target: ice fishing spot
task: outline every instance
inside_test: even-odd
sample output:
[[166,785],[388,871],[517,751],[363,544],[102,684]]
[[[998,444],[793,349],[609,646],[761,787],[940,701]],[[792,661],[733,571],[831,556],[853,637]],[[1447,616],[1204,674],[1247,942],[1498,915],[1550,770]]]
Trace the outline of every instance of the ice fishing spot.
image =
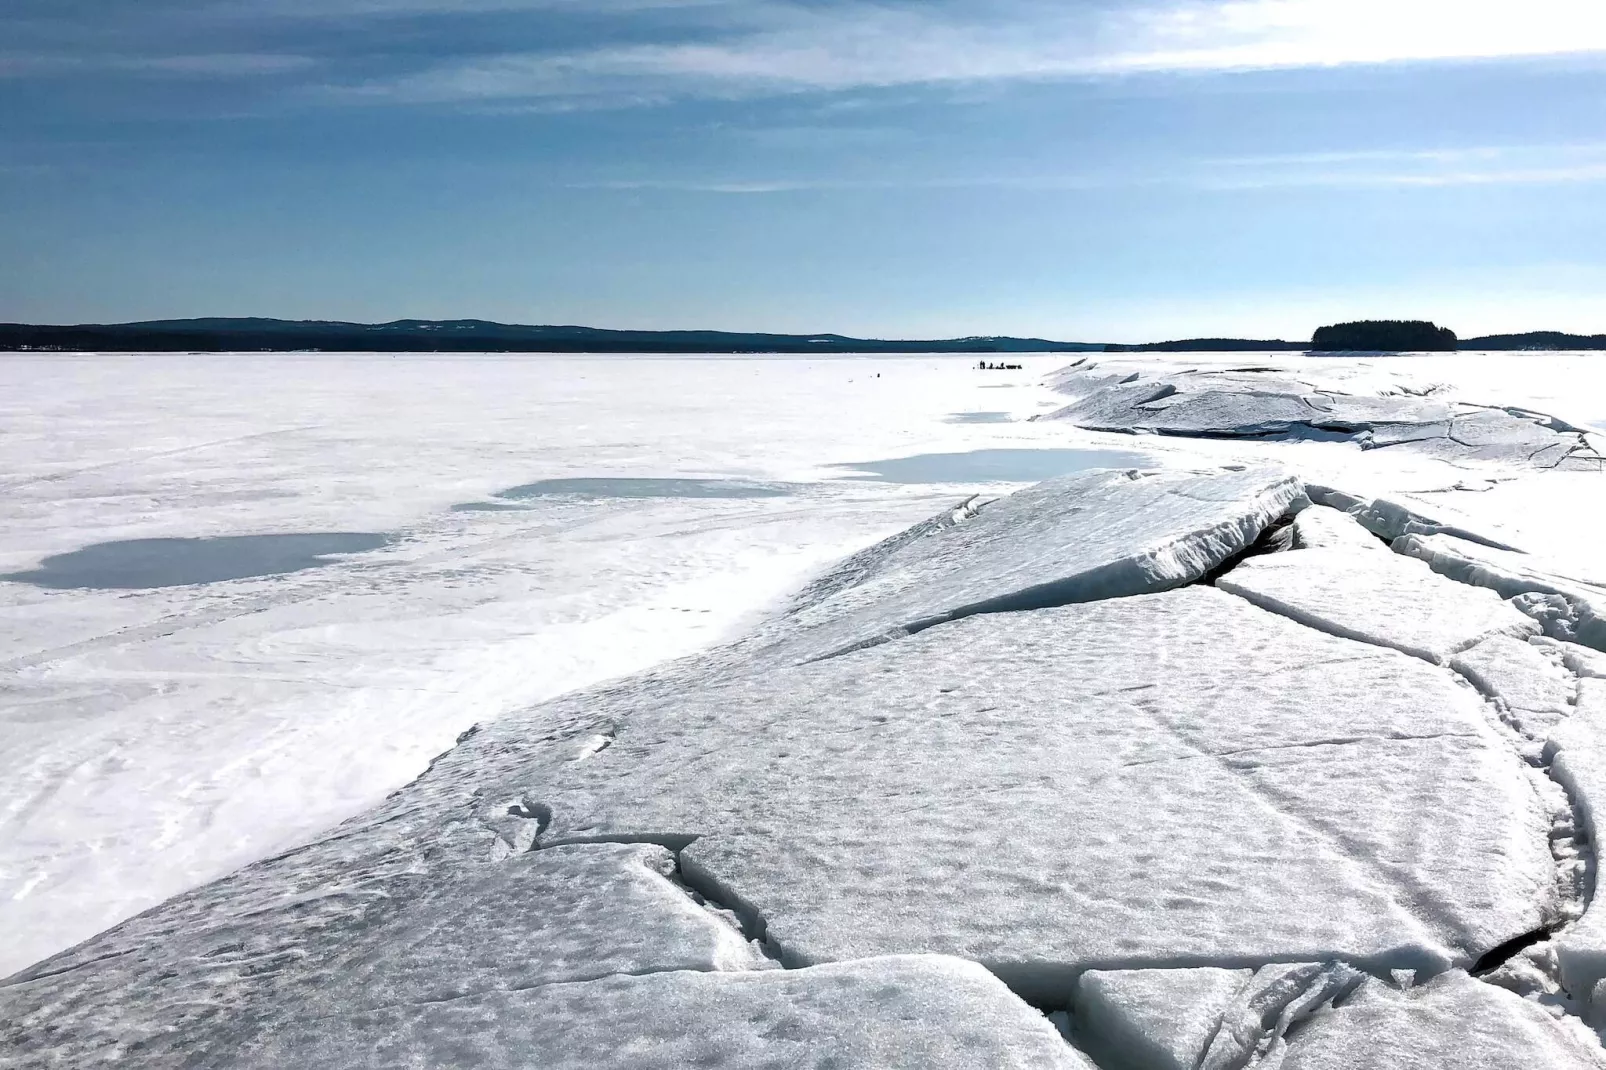
[[858,480],[911,484],[986,482],[1036,482],[1077,472],[1108,468],[1154,467],[1154,459],[1138,452],[1092,449],[984,449],[965,452],[922,454],[908,457],[849,463],[837,465],[863,474],[847,477]]
[[0,575],[1,580],[57,589],[111,589],[138,590],[211,583],[295,572],[331,564],[333,555],[361,553],[386,546],[392,538],[384,534],[357,532],[324,532],[193,538],[156,538],[104,542],[44,558],[35,570]]

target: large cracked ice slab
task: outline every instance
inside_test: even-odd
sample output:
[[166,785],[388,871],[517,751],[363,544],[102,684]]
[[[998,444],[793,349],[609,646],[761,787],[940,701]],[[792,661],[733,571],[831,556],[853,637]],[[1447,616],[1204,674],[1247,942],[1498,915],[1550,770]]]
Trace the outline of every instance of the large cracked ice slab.
[[[1057,391],[1077,397],[1071,404],[1044,416],[1097,431],[1213,438],[1306,438],[1349,439],[1365,450],[1404,449],[1458,463],[1473,461],[1541,469],[1601,470],[1601,459],[1581,430],[1539,413],[1450,402],[1411,391],[1357,394],[1331,385],[1294,379],[1288,371],[1272,368],[1192,368],[1154,372],[1152,367],[1122,361],[1079,362],[1057,373],[1052,384]],[[1308,366],[1297,375],[1318,374]]]
[[1043,1017],[973,962],[927,956],[883,958],[796,971],[749,974],[675,973],[553,985],[526,991],[292,1021],[229,1061],[234,1070],[283,1070],[288,1067],[388,1070],[421,1067],[474,1067],[480,1070],[681,1070],[690,1066],[739,1070],[1094,1070]]
[[1539,625],[1488,591],[1445,580],[1417,561],[1395,555],[1369,555],[1360,560],[1354,552],[1330,549],[1312,549],[1252,558],[1218,580],[1218,587],[1311,627],[1359,641],[1389,647],[1441,665],[1462,652],[1494,636],[1525,637],[1539,632]]
[[1562,563],[1508,549],[1487,546],[1450,534],[1407,533],[1393,541],[1396,552],[1423,561],[1434,571],[1460,583],[1487,588],[1503,598],[1516,599],[1519,606],[1543,626],[1547,636],[1606,651],[1606,573],[1597,562]]
[[825,661],[630,701],[624,694],[595,712],[620,725],[611,747],[582,762],[553,760],[500,784],[496,797],[522,792],[553,809],[543,842],[644,836],[689,843],[681,857],[689,881],[763,925],[783,960],[798,965],[907,952],[946,952],[983,962],[1024,993],[1061,995],[1082,968],[1348,958],[1379,968],[1439,968],[1465,962],[1541,924],[1555,906],[1548,816],[1525,766],[1491,728],[1479,697],[1448,674],[1416,660],[1307,629],[1207,587],[1158,595],[965,620]]
[[795,661],[836,653],[978,613],[1023,610],[1161,591],[1191,583],[1250,546],[1269,524],[1305,498],[1300,480],[1278,468],[1204,472],[1095,471],[1051,480],[992,503],[958,523],[929,525],[857,555],[806,591],[788,619],[794,631],[785,645]]
[[1079,1037],[1105,1070],[1240,1070],[1246,1068],[1293,1070],[1596,1070],[1606,1065],[1601,1044],[1577,1019],[1556,1019],[1535,1003],[1454,970],[1405,989],[1362,975],[1342,962],[1268,965],[1257,970],[1186,969],[1089,972],[1079,986],[1075,1003]]
[[1281,1070],[1539,1070],[1598,1070],[1606,1064],[1599,1041],[1575,1020],[1557,1020],[1535,1003],[1454,970],[1419,986],[1402,991],[1377,981],[1369,981],[1353,997],[1313,1019],[1290,1042]]
[[239,1042],[294,1019],[396,1004],[439,1002],[471,994],[589,980],[613,974],[756,969],[771,966],[732,925],[702,908],[668,879],[675,865],[669,850],[649,844],[602,844],[554,848],[459,873],[401,873],[382,879],[352,879],[313,896],[283,895],[273,907],[141,939],[137,918],[128,939],[78,969],[25,971],[0,989],[0,1063],[10,1068],[108,1063],[225,1065]]

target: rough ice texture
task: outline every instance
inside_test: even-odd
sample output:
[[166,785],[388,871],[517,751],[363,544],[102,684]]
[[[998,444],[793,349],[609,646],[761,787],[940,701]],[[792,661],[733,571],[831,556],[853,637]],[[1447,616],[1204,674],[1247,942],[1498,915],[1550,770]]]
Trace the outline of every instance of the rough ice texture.
[[1517,599],[1517,605],[1541,624],[1548,636],[1606,651],[1606,588],[1593,581],[1603,578],[1592,572],[1585,578],[1575,578],[1555,570],[1555,566],[1544,558],[1482,545],[1447,534],[1407,534],[1394,541],[1396,552],[1426,562],[1434,571],[1462,583],[1489,588],[1504,598]]
[[[588,980],[609,975],[679,970],[742,970],[770,965],[734,927],[701,907],[667,878],[675,866],[670,851],[655,845],[606,844],[554,848],[459,872],[431,872],[416,864],[376,878],[358,871],[304,896],[282,886],[280,895],[225,905],[199,924],[158,929],[160,937],[115,941],[115,948],[86,959],[93,967],[60,973],[47,968],[26,971],[0,990],[1,1048],[27,1054],[27,1060],[4,1065],[84,1065],[118,1059],[143,1065],[172,1065],[187,1059],[210,1065],[227,1065],[232,1048],[258,1031],[304,1016],[456,999],[471,994]],[[136,918],[128,927],[150,933]]]
[[[481,730],[379,810],[314,844],[178,898],[45,964],[55,1008],[81,1007],[63,1026],[82,1051],[101,1052],[128,1035],[167,1029],[175,1007],[228,1006],[231,1019],[271,1025],[293,1018],[271,976],[302,969],[281,957],[339,961],[389,908],[385,888],[459,878],[455,897],[470,897],[509,843],[644,839],[679,845],[687,883],[743,916],[792,967],[900,953],[945,952],[980,962],[1034,1002],[1065,1004],[1082,969],[1345,960],[1379,971],[1468,965],[1493,948],[1543,925],[1557,910],[1548,814],[1522,765],[1489,725],[1478,695],[1427,663],[1310,630],[1205,586],[1167,593],[1024,613],[979,616],[818,663],[711,674],[703,662],[555,702]],[[23,976],[0,996],[12,1038],[51,1019]],[[185,1028],[203,1052],[225,1028],[193,1017]],[[249,955],[257,971],[244,981],[225,968],[228,954]],[[180,935],[221,929],[213,942],[185,945]]]
[[1548,731],[1572,712],[1576,681],[1557,658],[1553,660],[1531,643],[1507,636],[1496,636],[1464,651],[1451,659],[1450,664],[1484,694],[1498,702],[1512,726],[1528,737],[1543,739]]
[[1258,968],[1225,1009],[1209,1046],[1198,1064],[1200,1070],[1234,1070],[1251,1065],[1278,1066],[1287,1050],[1291,1032],[1353,991],[1366,976],[1343,962],[1323,963],[1277,963]]
[[1385,544],[1346,513],[1334,508],[1320,505],[1302,511],[1294,519],[1294,548],[1299,549],[1347,549],[1373,552],[1387,550]]
[[1254,970],[1201,967],[1193,969],[1090,971],[1081,977],[1074,999],[1078,1038],[1103,1070],[1196,1070],[1217,1033],[1228,1006],[1253,977]]
[[1312,1018],[1290,1042],[1281,1070],[1596,1070],[1605,1065],[1599,1043],[1575,1022],[1558,1021],[1536,1004],[1459,972],[1451,971],[1420,986],[1401,991],[1378,981],[1371,981],[1333,1009]]
[[[1575,712],[1552,733],[1546,750],[1553,755],[1552,776],[1566,788],[1580,812],[1592,842],[1600,844],[1606,832],[1606,679],[1586,678],[1579,681]],[[1606,976],[1606,906],[1599,897],[1599,874],[1597,869],[1597,893],[1580,920],[1566,930],[1558,940],[1557,953],[1563,983],[1573,995],[1589,1006],[1593,1018],[1606,1017],[1606,1006],[1601,1005],[1596,987]]]
[[783,646],[788,656],[798,660],[832,654],[977,613],[1022,610],[1166,590],[1193,582],[1251,545],[1272,520],[1305,502],[1300,480],[1277,468],[1199,472],[1096,471],[1052,480],[988,505],[978,514],[928,526],[864,552],[807,590],[788,619],[793,630]]
[[1455,655],[1495,636],[1525,637],[1538,632],[1540,626],[1490,592],[1447,581],[1419,563],[1394,555],[1381,555],[1358,561],[1353,553],[1329,548],[1252,558],[1218,581],[1219,586],[1260,606],[1333,634],[1392,648],[1443,665]]
[[[169,1065],[315,1065],[680,1065],[692,1061],[774,1065],[1079,1065],[1045,1021],[971,965],[963,968],[986,992],[918,962],[884,984],[882,955],[943,954],[969,959],[1039,1006],[1068,1006],[1083,971],[1211,966],[1258,969],[1205,1051],[1267,1055],[1349,980],[1343,969],[1271,965],[1343,961],[1375,973],[1467,966],[1560,915],[1549,805],[1473,690],[1425,661],[1309,628],[1209,586],[1141,593],[1188,582],[1255,543],[1268,522],[1305,503],[1297,480],[1273,472],[1210,476],[1101,473],[1064,481],[920,528],[851,561],[811,588],[788,615],[741,644],[512,715],[470,734],[386,804],[307,845],[180,896],[0,985],[0,1050],[20,1066]],[[1245,562],[1232,576],[1278,559],[1411,568],[1431,583],[1492,601],[1395,555],[1308,549]],[[790,972],[761,969],[737,930],[664,876],[670,872],[713,907],[728,909]],[[567,909],[529,892],[546,866],[600,867],[555,878],[579,898]],[[939,1001],[927,1020],[910,1000]]]
[[1337,962],[1322,964],[1275,964],[1251,972],[1210,969],[1129,971],[1087,974],[1077,995],[1079,1034],[1105,1070],[1293,1070],[1447,1070],[1593,1070],[1606,1065],[1600,1045],[1575,1019],[1558,1021],[1535,1004],[1453,969],[1421,986],[1402,990]]
[[660,1070],[715,1066],[732,1070],[814,1070],[821,1067],[939,1070],[1094,1070],[1045,1019],[975,964],[936,956],[887,957],[799,971],[750,974],[672,973],[551,986],[436,1003],[298,1019],[256,1039],[227,1064],[237,1070],[282,1070],[289,1067],[337,1067],[343,1070],[400,1070],[417,1067],[473,1067],[488,1070],[596,1070],[600,1067]]
[[1515,408],[1495,408],[1456,403],[1415,392],[1353,395],[1333,385],[1292,378],[1289,372],[1266,368],[1205,368],[1154,370],[1152,365],[1120,360],[1083,360],[1058,374],[1051,385],[1078,400],[1044,417],[1099,431],[1219,438],[1311,438],[1350,439],[1365,449],[1405,449],[1455,462],[1479,461],[1546,469],[1602,470],[1602,460],[1584,433],[1549,417]]

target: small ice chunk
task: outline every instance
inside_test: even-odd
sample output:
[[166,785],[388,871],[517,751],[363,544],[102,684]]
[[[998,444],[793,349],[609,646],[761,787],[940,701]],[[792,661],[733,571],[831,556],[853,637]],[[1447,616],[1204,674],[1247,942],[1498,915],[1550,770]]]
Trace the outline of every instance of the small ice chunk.
[[1503,703],[1515,728],[1531,737],[1541,738],[1555,725],[1570,714],[1576,685],[1572,675],[1531,644],[1508,636],[1495,636],[1455,656],[1449,663],[1484,694]]
[[1368,555],[1364,559],[1343,550],[1326,549],[1251,558],[1217,581],[1217,587],[1311,627],[1354,640],[1390,647],[1438,664],[1496,635],[1524,637],[1539,632],[1538,625],[1489,592],[1444,580],[1417,562],[1394,555]]
[[1350,549],[1370,551],[1386,550],[1384,543],[1356,522],[1352,516],[1335,509],[1318,505],[1299,513],[1293,521],[1295,549]]
[[1215,1035],[1228,1005],[1253,976],[1253,969],[1200,968],[1087,971],[1078,984],[1073,1003],[1078,1025],[1078,1038],[1104,1070],[1196,1070]]
[[1292,964],[1272,964],[1259,968],[1224,1011],[1220,1025],[1199,1065],[1199,1070],[1235,1070],[1250,1065],[1277,1066],[1287,1048],[1289,1032],[1306,1020],[1323,1011],[1355,989],[1366,976],[1343,962]]
[[1368,981],[1351,998],[1312,1018],[1290,1041],[1281,1070],[1500,1070],[1599,1070],[1606,1062],[1600,1043],[1578,1021],[1554,1018],[1537,1004],[1455,970],[1403,992],[1377,981]]
[[938,956],[904,956],[855,961],[800,970],[741,974],[676,972],[485,994],[446,1002],[392,1006],[362,1013],[293,1019],[255,1036],[227,1064],[235,1070],[283,1070],[287,1067],[338,1067],[342,1070],[401,1070],[408,1067],[470,1066],[487,1070],[597,1070],[601,1067],[659,1070],[705,1067],[739,1070],[833,1067],[848,1070],[1094,1070],[1093,1065],[1063,1040],[1053,1024],[975,963]]

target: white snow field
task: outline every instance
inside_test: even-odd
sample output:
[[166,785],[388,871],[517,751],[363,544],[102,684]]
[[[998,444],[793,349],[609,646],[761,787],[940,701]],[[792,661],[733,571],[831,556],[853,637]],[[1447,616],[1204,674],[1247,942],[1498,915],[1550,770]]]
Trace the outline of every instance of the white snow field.
[[24,934],[0,988],[0,1065],[10,1067],[1095,1067],[1101,1070],[1336,1068],[1606,1068],[1606,918],[1594,900],[1600,815],[1606,812],[1606,643],[1598,534],[1606,520],[1606,442],[1557,400],[1606,412],[1606,362],[1542,355],[1319,359],[1285,354],[1108,355],[985,373],[964,358],[28,357],[0,366],[37,397],[5,414],[15,509],[0,532],[7,635],[3,929]]

